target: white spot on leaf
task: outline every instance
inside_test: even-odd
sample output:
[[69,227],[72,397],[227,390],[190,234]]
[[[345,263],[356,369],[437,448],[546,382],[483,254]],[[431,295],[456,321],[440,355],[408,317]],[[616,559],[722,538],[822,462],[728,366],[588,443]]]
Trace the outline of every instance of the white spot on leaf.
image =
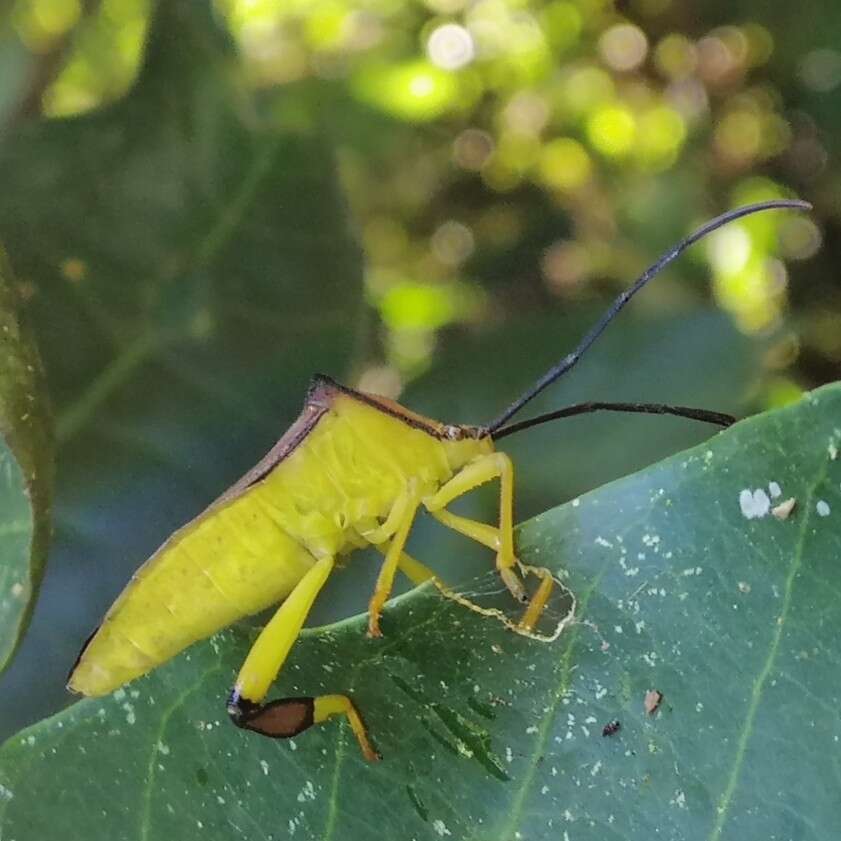
[[761,518],[766,516],[769,512],[770,508],[770,499],[767,493],[763,489],[759,488],[752,491],[747,488],[741,491],[739,495],[739,502],[742,515],[747,519]]

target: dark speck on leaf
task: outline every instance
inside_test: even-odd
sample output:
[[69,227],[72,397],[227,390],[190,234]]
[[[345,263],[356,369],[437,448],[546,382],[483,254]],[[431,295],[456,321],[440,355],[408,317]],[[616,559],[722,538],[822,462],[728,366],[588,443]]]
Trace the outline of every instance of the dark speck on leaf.
[[605,725],[601,734],[605,737],[613,736],[615,734],[621,729],[621,724],[619,720],[613,720]]

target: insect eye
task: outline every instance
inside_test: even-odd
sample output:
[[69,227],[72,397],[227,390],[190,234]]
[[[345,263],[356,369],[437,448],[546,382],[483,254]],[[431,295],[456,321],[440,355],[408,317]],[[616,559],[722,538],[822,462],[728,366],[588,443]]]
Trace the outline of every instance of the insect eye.
[[444,437],[452,441],[461,440],[464,436],[464,432],[462,428],[454,425],[446,425],[443,430]]

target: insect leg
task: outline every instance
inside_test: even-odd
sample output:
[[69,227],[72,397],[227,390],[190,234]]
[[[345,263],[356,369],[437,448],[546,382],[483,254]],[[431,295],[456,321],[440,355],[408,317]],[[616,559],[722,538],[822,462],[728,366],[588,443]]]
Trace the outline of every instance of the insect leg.
[[536,592],[534,593],[522,618],[519,623],[519,627],[527,631],[532,631],[537,623],[550,598],[555,583],[550,571],[543,569],[541,575],[541,581]]
[[413,486],[406,491],[407,505],[401,500],[395,503],[395,508],[400,504],[402,516],[385,553],[385,559],[381,567],[374,591],[369,603],[369,620],[368,635],[372,637],[381,637],[379,622],[382,608],[392,589],[395,574],[418,507],[417,494]]
[[339,695],[327,695],[318,697],[288,698],[262,703],[270,686],[275,679],[300,631],[314,601],[334,566],[334,558],[325,558],[320,560],[307,572],[262,631],[252,647],[240,671],[228,702],[228,714],[237,726],[273,738],[292,737],[313,725],[340,713],[346,716],[366,758],[372,761],[379,758],[370,741],[358,712],[349,698]]
[[[424,501],[424,506],[435,515],[454,499],[493,479],[500,478],[500,513],[498,538],[496,565],[502,579],[514,597],[524,603],[529,599],[522,584],[514,571],[517,560],[514,552],[513,537],[513,465],[507,454],[496,452],[478,458],[467,465],[447,482],[433,495]],[[481,525],[468,521],[473,534],[459,526],[465,526],[464,519],[447,513],[447,518],[455,529],[485,543],[478,535],[475,527]]]
[[444,525],[498,552],[501,545],[499,531],[496,527],[457,515],[444,509],[430,512],[433,517]]
[[435,572],[428,567],[405,552],[401,552],[398,562],[398,568],[410,579],[413,584],[418,585],[422,584],[429,580],[438,578]]

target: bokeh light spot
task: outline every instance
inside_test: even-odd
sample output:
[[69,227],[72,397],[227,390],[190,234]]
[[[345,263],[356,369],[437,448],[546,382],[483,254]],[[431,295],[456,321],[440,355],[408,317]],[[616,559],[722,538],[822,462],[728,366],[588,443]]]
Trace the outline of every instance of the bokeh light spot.
[[749,66],[756,67],[768,62],[774,52],[774,39],[770,32],[763,26],[754,22],[749,22],[742,26],[741,30],[747,41],[747,62]]
[[539,162],[539,176],[541,181],[549,187],[565,191],[571,191],[579,188],[590,180],[592,172],[592,163],[588,153],[582,144],[572,138],[557,138],[546,144],[541,151]]
[[465,27],[452,23],[448,23],[435,28],[432,32],[427,43],[427,54],[431,62],[438,67],[447,70],[456,70],[469,64],[475,58],[475,49],[472,36]]
[[356,383],[356,388],[364,392],[380,395],[392,399],[397,399],[402,391],[403,383],[399,371],[389,365],[372,365],[361,373]]
[[625,72],[638,68],[645,60],[648,50],[648,41],[642,30],[631,24],[618,24],[606,30],[599,39],[598,46],[601,55],[606,64],[616,71]]
[[520,91],[509,101],[503,110],[503,115],[507,128],[512,131],[525,134],[536,135],[542,131],[548,121],[549,113],[549,108],[544,98],[530,91]]
[[744,227],[739,223],[735,223],[715,231],[707,240],[707,251],[710,262],[716,273],[727,276],[732,276],[744,270],[751,255],[752,247],[750,237]]
[[431,10],[439,14],[455,14],[463,10],[468,4],[469,0],[424,0],[424,4]]
[[449,266],[457,266],[464,262],[473,252],[475,244],[473,234],[470,228],[461,222],[454,220],[448,220],[439,226],[433,234],[431,240],[431,247],[434,255],[442,263]]
[[693,43],[683,35],[677,34],[670,34],[661,40],[655,49],[654,56],[655,65],[664,76],[670,79],[682,79],[688,77],[695,71],[698,61],[697,51]]
[[378,302],[381,317],[388,327],[396,331],[434,331],[456,321],[473,319],[481,310],[483,298],[482,291],[471,284],[456,280],[444,283],[423,283],[412,281],[399,281],[388,288]]
[[779,408],[796,403],[803,397],[804,391],[798,384],[789,378],[781,377],[776,377],[765,385],[763,402],[766,409],[772,409]]
[[65,278],[73,283],[78,283],[87,278],[88,272],[88,266],[85,261],[77,257],[68,257],[63,260],[59,266],[61,273]]
[[783,256],[789,259],[805,260],[813,256],[820,248],[822,244],[821,232],[811,219],[801,216],[794,216],[784,220],[780,226],[779,237],[780,249]]
[[493,153],[495,146],[492,136],[484,130],[473,128],[468,128],[461,132],[454,141],[453,154],[456,163],[464,169],[478,171],[483,167]]
[[813,50],[806,55],[800,64],[799,75],[804,86],[816,92],[825,93],[832,91],[841,84],[841,52],[829,48]]
[[726,114],[719,122],[714,131],[714,138],[717,149],[723,156],[737,162],[747,162],[756,157],[759,152],[762,139],[760,120],[755,112],[745,109],[738,109]]
[[453,75],[423,60],[392,65],[368,65],[353,78],[353,88],[359,98],[379,107],[397,117],[407,121],[420,122],[437,118],[453,105],[458,95],[458,85]]
[[78,0],[29,0],[25,2],[19,1],[13,5],[11,19],[22,40],[35,52],[41,52],[47,50],[55,40],[66,32],[77,22],[81,10]]
[[607,157],[616,158],[623,157],[631,151],[636,135],[636,122],[633,115],[629,109],[621,105],[610,105],[599,109],[588,119],[586,129],[589,142],[598,151]]
[[556,0],[556,2],[551,2],[539,13],[542,27],[551,46],[558,52],[565,51],[578,41],[582,31],[582,15],[578,8],[571,3],[563,0]]
[[550,289],[557,294],[568,294],[574,291],[589,277],[592,267],[592,261],[588,250],[581,244],[573,240],[564,240],[555,243],[546,250],[541,263],[542,271]]
[[385,323],[394,330],[418,329],[435,330],[451,322],[456,317],[456,308],[449,288],[444,285],[435,285],[407,282],[403,282],[395,285],[387,291],[380,303],[380,312]]
[[574,117],[588,114],[595,108],[613,98],[615,90],[613,81],[609,74],[603,69],[591,66],[586,66],[573,69],[565,79],[562,89],[563,107]]
[[668,106],[658,106],[645,112],[639,120],[638,136],[636,153],[639,161],[645,168],[653,170],[662,170],[673,164],[686,138],[686,125],[681,115]]

